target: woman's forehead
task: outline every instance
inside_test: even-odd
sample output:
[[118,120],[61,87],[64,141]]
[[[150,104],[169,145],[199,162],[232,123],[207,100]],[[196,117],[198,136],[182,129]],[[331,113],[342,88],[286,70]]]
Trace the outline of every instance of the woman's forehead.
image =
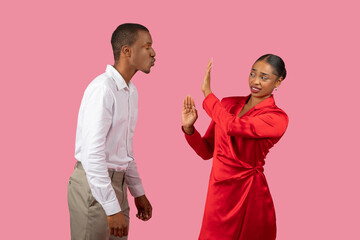
[[264,61],[257,61],[257,63],[256,61],[252,67],[252,70],[257,72],[261,72],[269,74],[274,74],[274,68],[268,63]]

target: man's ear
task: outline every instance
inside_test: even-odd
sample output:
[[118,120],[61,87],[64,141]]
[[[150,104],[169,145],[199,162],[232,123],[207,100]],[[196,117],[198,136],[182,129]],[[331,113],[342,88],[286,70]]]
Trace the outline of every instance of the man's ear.
[[129,57],[131,57],[131,48],[129,46],[125,45],[124,45],[121,50],[121,52],[124,56]]

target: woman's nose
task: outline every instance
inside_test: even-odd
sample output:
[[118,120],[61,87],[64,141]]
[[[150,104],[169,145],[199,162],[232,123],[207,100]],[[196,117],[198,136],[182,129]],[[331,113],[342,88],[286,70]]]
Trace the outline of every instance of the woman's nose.
[[253,84],[260,84],[260,79],[257,77],[255,77],[253,81]]

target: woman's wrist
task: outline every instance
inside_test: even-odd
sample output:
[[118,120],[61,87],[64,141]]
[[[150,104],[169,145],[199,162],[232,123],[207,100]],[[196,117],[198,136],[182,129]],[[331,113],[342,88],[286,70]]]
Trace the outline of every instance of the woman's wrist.
[[189,126],[183,126],[185,125],[182,126],[184,131],[187,135],[192,135],[194,132],[194,126],[193,125]]
[[208,89],[203,92],[205,97],[206,97],[210,94],[212,93],[211,89]]

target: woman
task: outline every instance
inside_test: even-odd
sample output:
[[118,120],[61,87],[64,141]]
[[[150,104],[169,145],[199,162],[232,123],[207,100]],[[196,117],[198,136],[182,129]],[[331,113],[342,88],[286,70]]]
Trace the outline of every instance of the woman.
[[288,125],[288,118],[285,112],[278,108],[275,104],[272,92],[278,88],[286,76],[285,64],[281,58],[275,55],[268,54],[259,58],[252,67],[249,78],[250,95],[245,97],[227,97],[220,102],[212,92],[210,86],[210,71],[212,67],[212,60],[210,60],[202,86],[204,96],[203,107],[212,120],[206,133],[202,138],[194,126],[197,116],[194,101],[189,95],[185,98],[182,114],[182,125],[186,140],[199,156],[206,160],[213,157],[213,165],[210,177],[204,215],[199,239],[234,240],[271,240],[276,238],[276,221],[273,203],[263,171],[264,160],[271,147],[280,140]]

